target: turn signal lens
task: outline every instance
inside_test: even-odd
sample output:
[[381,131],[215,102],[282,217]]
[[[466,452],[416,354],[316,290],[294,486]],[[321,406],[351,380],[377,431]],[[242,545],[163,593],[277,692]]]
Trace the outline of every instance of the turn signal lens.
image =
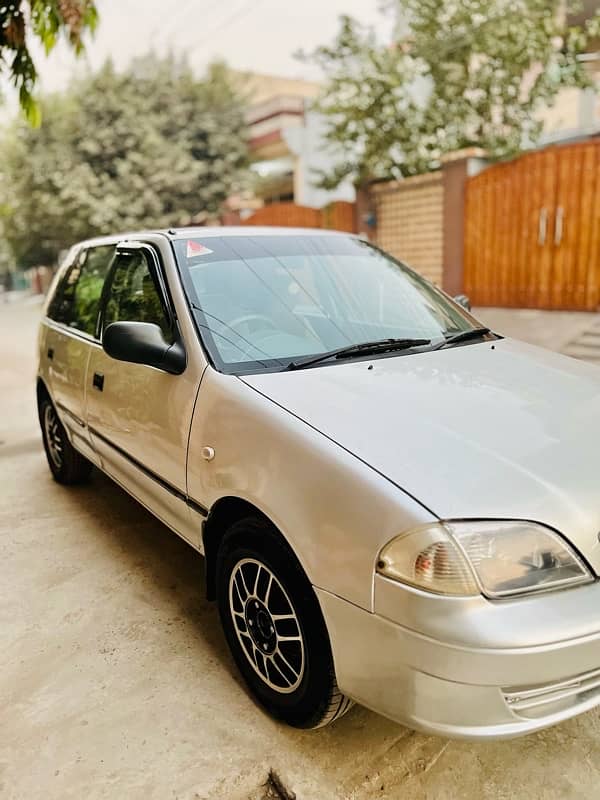
[[564,587],[592,581],[593,577],[584,562],[559,535],[542,525],[524,521],[461,521],[439,523],[409,532],[394,539],[381,551],[377,567],[378,573],[388,577],[437,594],[466,596],[482,593],[491,598],[500,598],[508,596]]
[[385,576],[435,593],[460,596],[480,594],[479,588],[469,564],[462,552],[441,524],[437,524],[410,532],[393,540],[381,550],[377,568],[378,572]]

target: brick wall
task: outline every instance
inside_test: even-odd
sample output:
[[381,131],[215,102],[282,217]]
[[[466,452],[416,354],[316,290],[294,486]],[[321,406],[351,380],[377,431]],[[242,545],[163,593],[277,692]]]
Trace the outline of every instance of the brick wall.
[[443,275],[443,195],[442,172],[436,172],[399,181],[378,183],[371,186],[371,196],[377,222],[376,244],[406,263],[431,281],[441,286]]

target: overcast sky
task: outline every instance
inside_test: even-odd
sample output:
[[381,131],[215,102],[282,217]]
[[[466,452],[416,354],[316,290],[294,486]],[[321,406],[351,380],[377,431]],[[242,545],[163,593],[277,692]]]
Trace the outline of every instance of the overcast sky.
[[35,54],[43,88],[49,90],[62,88],[71,76],[88,68],[95,69],[110,55],[118,67],[125,66],[133,57],[154,49],[159,52],[186,52],[192,65],[200,71],[211,59],[222,58],[235,68],[298,77],[317,78],[313,67],[299,63],[292,55],[299,49],[309,50],[332,39],[338,27],[338,16],[343,13],[353,15],[366,24],[382,25],[382,19],[378,12],[379,0],[178,0],[172,3],[161,0],[96,0],[100,16],[99,25],[82,58],[75,58],[64,44],[59,45],[47,59],[37,47]]

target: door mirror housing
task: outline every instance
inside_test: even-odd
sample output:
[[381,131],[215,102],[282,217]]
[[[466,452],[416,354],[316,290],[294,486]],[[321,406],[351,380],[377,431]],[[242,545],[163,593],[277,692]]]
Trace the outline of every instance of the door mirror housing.
[[470,312],[471,310],[471,303],[470,299],[467,295],[463,294],[459,294],[454,297],[454,301]]
[[185,350],[179,336],[173,344],[166,342],[159,326],[154,323],[128,321],[110,323],[103,332],[102,346],[105,351],[112,359],[151,366],[172,374],[181,374],[185,369],[187,360]]

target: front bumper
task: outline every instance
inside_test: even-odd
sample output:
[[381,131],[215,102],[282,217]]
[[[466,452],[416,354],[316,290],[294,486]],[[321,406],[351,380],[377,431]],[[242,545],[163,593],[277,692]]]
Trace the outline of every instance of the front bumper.
[[[316,589],[330,635],[339,689],[363,705],[406,726],[450,738],[483,739],[511,738],[548,727],[600,704],[600,584],[538,598],[499,606],[479,598],[462,604],[450,601],[446,627],[441,613],[431,615],[431,626],[438,635],[434,638],[424,622],[417,631],[377,613],[371,613],[325,591]],[[411,624],[422,617],[421,600],[428,606],[432,599],[410,591]],[[392,595],[406,598],[404,587],[381,585],[379,606],[386,608]],[[494,644],[494,625],[499,613],[514,618],[513,637],[519,643],[515,646],[507,638],[509,623],[498,625]],[[563,612],[572,605],[580,611],[576,623],[568,627],[568,615]],[[490,625],[484,636],[479,635],[488,605]],[[557,625],[563,634],[569,629],[573,637],[553,640]],[[562,604],[563,613],[558,624],[553,611]],[[456,618],[462,617],[465,629],[460,637]],[[443,610],[444,597],[432,600]],[[442,640],[440,633],[445,627],[447,634]],[[532,625],[528,639],[526,624]],[[589,630],[593,618],[596,630]]]

